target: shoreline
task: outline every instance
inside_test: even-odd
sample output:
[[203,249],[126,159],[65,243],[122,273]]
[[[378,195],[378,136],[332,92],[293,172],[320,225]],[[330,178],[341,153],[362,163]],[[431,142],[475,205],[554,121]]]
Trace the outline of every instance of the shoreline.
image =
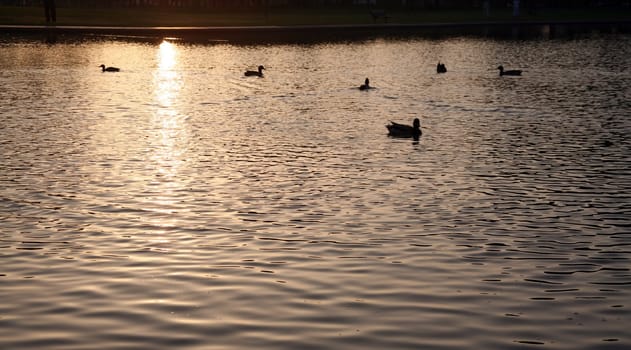
[[[277,25],[227,26],[94,26],[72,25],[0,25],[0,34],[41,34],[52,35],[94,35],[130,37],[141,37],[159,39],[167,37],[184,40],[235,41],[255,41],[268,39],[272,40],[311,39],[315,36],[321,40],[332,39],[336,38],[326,38],[327,34],[341,34],[343,40],[345,36],[377,35],[450,34],[474,34],[478,32],[485,34],[500,34],[503,29],[510,29],[508,34],[513,36],[520,31],[527,33],[533,31],[537,32],[541,27],[565,27],[574,30],[589,30],[601,28],[608,29],[613,27],[616,32],[631,33],[631,20],[543,20],[539,21],[510,21],[446,22],[405,24],[399,23],[370,24],[294,25],[281,26]],[[268,38],[272,34],[279,36],[278,38]]]

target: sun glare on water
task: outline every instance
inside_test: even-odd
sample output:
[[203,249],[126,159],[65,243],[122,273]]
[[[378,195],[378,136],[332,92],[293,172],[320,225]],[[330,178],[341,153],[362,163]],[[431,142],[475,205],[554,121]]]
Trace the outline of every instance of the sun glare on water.
[[178,53],[177,46],[167,41],[163,41],[159,46],[156,56],[157,68],[154,74],[154,94],[155,98],[151,136],[151,146],[153,150],[150,158],[155,167],[156,181],[160,183],[162,198],[153,198],[153,204],[160,204],[161,208],[153,210],[168,213],[172,208],[172,197],[168,194],[182,185],[178,181],[178,172],[183,162],[187,148],[187,129],[184,122],[186,118],[181,113],[178,108],[178,100],[183,83],[181,73],[177,68],[178,60]]
[[[156,98],[160,105],[160,107],[166,107],[166,112],[177,112],[171,109],[174,100],[179,92],[181,82],[177,71],[175,68],[177,61],[177,51],[175,45],[167,41],[163,41],[159,46],[159,49],[157,55],[158,69],[155,73],[156,91]],[[161,108],[161,112],[165,110]]]

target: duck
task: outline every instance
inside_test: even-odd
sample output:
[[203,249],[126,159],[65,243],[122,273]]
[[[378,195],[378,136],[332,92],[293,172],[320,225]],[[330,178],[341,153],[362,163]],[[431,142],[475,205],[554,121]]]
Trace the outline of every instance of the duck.
[[446,73],[447,71],[446,66],[443,64],[439,62],[437,65],[437,73]]
[[248,70],[245,72],[245,76],[254,76],[263,77],[262,69],[263,70],[265,69],[264,66],[260,65],[258,67],[258,71],[252,71]]
[[521,70],[507,70],[505,71],[503,66],[501,65],[496,69],[499,69],[499,75],[502,76],[506,75],[513,76],[520,76],[522,72]]
[[364,79],[364,84],[360,85],[359,88],[361,90],[367,90],[371,88],[370,83],[370,79],[369,81],[367,77],[365,81]]
[[364,84],[359,86],[359,90],[367,90],[371,88],[371,86],[369,84],[369,80],[370,79],[366,78]]
[[418,118],[414,118],[412,126],[396,123],[391,121],[389,125],[385,125],[389,132],[388,135],[392,137],[405,138],[412,138],[418,140],[422,133],[420,126],[420,121]]
[[113,67],[107,67],[103,64],[99,65],[101,66],[98,66],[102,68],[102,72],[119,72],[120,70],[119,68]]

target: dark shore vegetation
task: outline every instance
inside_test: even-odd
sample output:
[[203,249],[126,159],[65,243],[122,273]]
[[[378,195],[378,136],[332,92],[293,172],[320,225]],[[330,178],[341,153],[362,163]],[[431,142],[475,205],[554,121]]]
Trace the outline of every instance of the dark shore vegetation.
[[[261,10],[238,11],[203,9],[120,8],[79,8],[57,7],[57,25],[82,26],[216,26],[281,26],[304,25],[355,25],[384,23],[384,19],[380,18],[375,22],[366,8],[360,7],[332,8],[274,8],[267,11]],[[605,21],[631,21],[631,10],[623,11],[608,8],[592,9],[539,9],[535,12],[522,11],[520,16],[514,17],[510,9],[492,9],[490,16],[486,16],[482,9],[462,10],[437,10],[419,9],[413,10],[393,9],[387,11],[388,23],[413,24],[452,23],[535,22],[582,22]],[[0,25],[46,25],[43,7],[20,7],[0,6]]]

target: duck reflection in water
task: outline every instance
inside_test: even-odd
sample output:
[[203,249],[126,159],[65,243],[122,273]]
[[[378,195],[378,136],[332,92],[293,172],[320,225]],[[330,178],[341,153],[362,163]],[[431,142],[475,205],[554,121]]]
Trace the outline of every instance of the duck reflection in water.
[[389,132],[388,136],[400,138],[412,138],[417,142],[422,134],[420,126],[420,121],[418,118],[414,118],[412,126],[396,123],[391,121],[389,125],[385,125]]

